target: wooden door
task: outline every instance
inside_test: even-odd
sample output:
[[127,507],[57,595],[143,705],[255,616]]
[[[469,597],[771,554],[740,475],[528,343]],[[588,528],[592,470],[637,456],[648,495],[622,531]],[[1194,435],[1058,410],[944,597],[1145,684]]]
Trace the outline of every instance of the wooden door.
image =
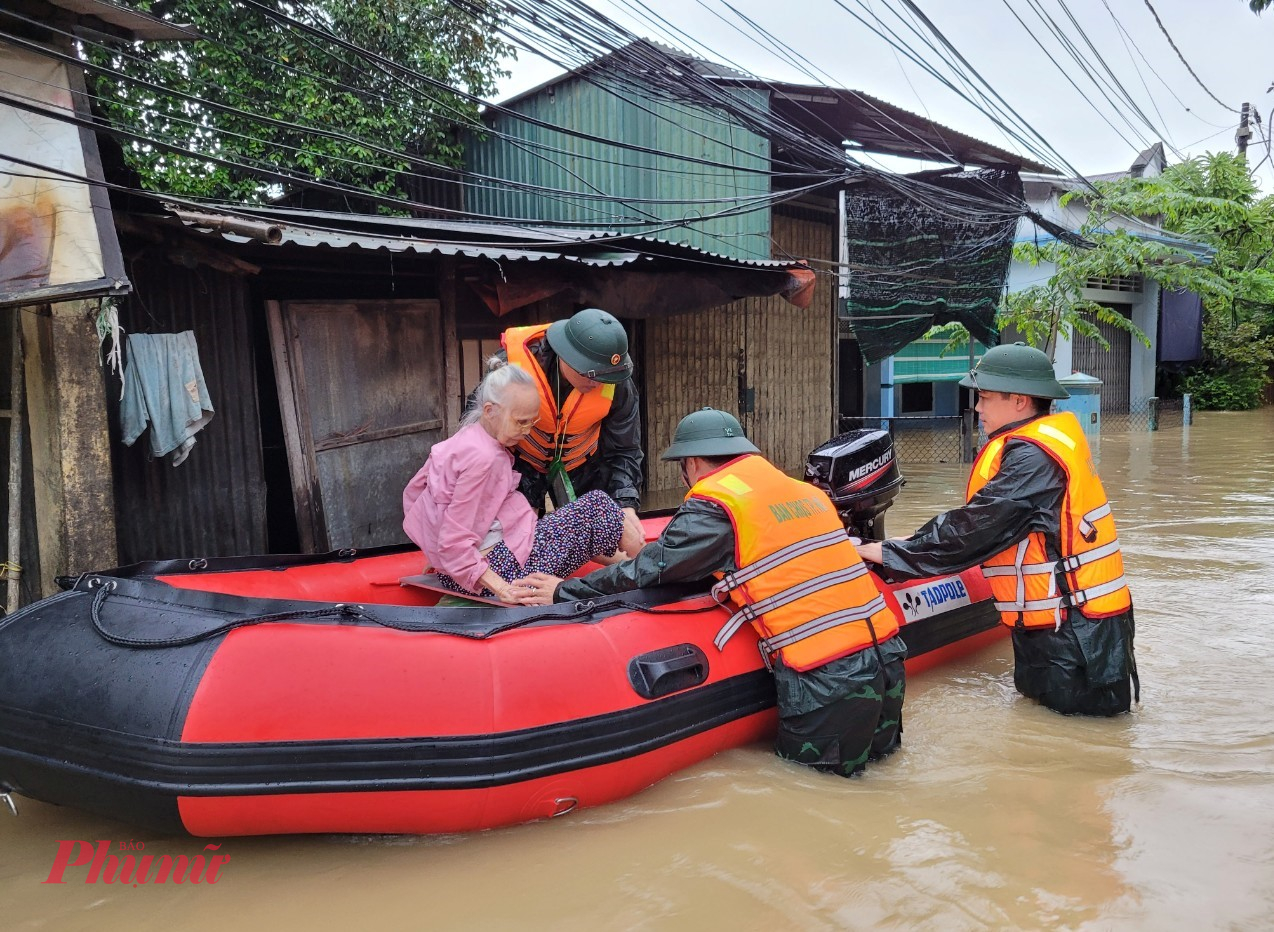
[[272,348],[301,545],[309,552],[403,543],[401,494],[404,487],[425,459],[433,444],[447,435],[449,415],[446,394],[450,338],[445,332],[444,316],[437,301],[267,302]]

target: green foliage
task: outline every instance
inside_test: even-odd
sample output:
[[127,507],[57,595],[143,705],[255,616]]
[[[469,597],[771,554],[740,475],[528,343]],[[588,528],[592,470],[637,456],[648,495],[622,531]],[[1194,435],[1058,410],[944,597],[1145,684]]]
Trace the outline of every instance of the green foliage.
[[[1100,198],[1080,190],[1063,196],[1062,206],[1082,198],[1090,210],[1080,233],[1097,247],[1083,250],[1054,241],[1044,245],[1019,244],[1015,256],[1035,266],[1050,262],[1055,270],[1047,283],[1007,296],[998,319],[1002,326],[1013,325],[1033,344],[1051,353],[1058,333],[1078,332],[1099,339],[1095,320],[1125,326],[1146,342],[1144,336],[1122,317],[1081,297],[1087,279],[1139,275],[1168,289],[1186,288],[1202,296],[1205,311],[1204,358],[1184,375],[1182,386],[1196,395],[1199,407],[1246,408],[1259,404],[1274,354],[1274,197],[1258,198],[1258,189],[1244,159],[1223,152],[1171,166],[1161,176],[1096,183]],[[1133,236],[1121,226],[1127,218],[1139,218],[1213,250],[1210,261],[1201,261],[1178,244]]]
[[1215,361],[1213,365],[1196,366],[1186,372],[1181,381],[1181,390],[1191,393],[1194,404],[1202,409],[1225,410],[1245,410],[1259,407],[1262,403],[1271,359],[1274,359],[1274,336],[1261,334],[1261,328],[1253,321],[1242,322],[1232,327],[1226,326],[1215,317],[1209,317],[1205,322],[1203,340],[1206,357]]
[[1014,257],[1034,267],[1047,263],[1053,264],[1054,273],[1046,282],[1006,295],[996,318],[1000,330],[1013,326],[1029,344],[1053,356],[1058,336],[1084,335],[1096,340],[1104,349],[1110,346],[1098,327],[1098,321],[1129,332],[1148,347],[1149,341],[1145,334],[1124,316],[1082,296],[1088,278],[1119,275],[1131,252],[1139,252],[1144,247],[1131,237],[1111,235],[1108,252],[1076,249],[1057,242],[1041,245],[1021,243],[1014,247]]
[[480,2],[453,5],[449,0],[263,0],[271,9],[331,33],[386,60],[362,56],[272,17],[256,6],[231,0],[135,0],[135,6],[174,22],[193,26],[203,38],[198,41],[138,44],[124,50],[84,44],[84,54],[90,63],[125,77],[90,70],[100,112],[115,124],[198,155],[181,155],[142,141],[125,145],[126,157],[149,188],[174,194],[250,201],[294,187],[210,159],[216,158],[279,173],[401,197],[405,194],[401,171],[429,172],[423,161],[458,165],[462,154],[450,127],[477,122],[477,106],[386,64],[392,62],[478,96],[490,95],[501,72],[497,65],[512,49],[495,37],[496,15]]

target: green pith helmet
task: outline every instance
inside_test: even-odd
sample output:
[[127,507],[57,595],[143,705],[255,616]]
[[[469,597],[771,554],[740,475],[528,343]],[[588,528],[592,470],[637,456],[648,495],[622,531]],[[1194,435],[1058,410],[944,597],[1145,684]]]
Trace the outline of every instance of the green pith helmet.
[[1042,351],[1018,342],[989,349],[970,373],[958,382],[961,386],[980,390],[1013,393],[1048,399],[1062,399],[1070,397],[1068,391],[1057,381],[1051,361]]
[[693,456],[709,457],[761,452],[747,438],[738,420],[728,413],[707,406],[684,417],[677,426],[672,443],[661,456],[663,461],[678,460]]
[[589,308],[578,312],[568,319],[554,322],[549,326],[546,336],[550,346],[560,359],[585,377],[604,383],[619,383],[631,378],[633,365],[628,353],[628,339],[623,327],[615,317],[601,309]]

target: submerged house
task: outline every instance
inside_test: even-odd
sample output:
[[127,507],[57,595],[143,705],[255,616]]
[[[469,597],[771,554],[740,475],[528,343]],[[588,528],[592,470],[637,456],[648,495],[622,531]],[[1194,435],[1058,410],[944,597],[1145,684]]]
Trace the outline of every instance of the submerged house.
[[[1089,280],[1082,296],[1121,314],[1147,335],[1151,344],[1147,347],[1125,330],[1100,321],[1094,321],[1109,347],[1086,335],[1060,336],[1054,351],[1054,365],[1059,378],[1081,373],[1101,381],[1101,408],[1104,414],[1145,414],[1149,398],[1155,395],[1157,369],[1197,359],[1201,351],[1201,303],[1198,296],[1187,292],[1162,292],[1158,285],[1139,276]],[[914,340],[886,363],[893,399],[882,395],[880,413],[908,417],[952,418],[968,406],[968,393],[957,384],[986,348],[975,340],[969,351],[948,352],[946,338]],[[1056,240],[1058,233],[1077,233],[1087,220],[1087,203],[1081,195],[1062,207],[1060,200],[1065,194],[1085,191],[1089,182],[1157,176],[1166,165],[1162,143],[1141,151],[1128,170],[1092,176],[1083,180],[1028,172],[1021,175],[1023,195],[1032,214],[1018,220],[1015,241],[1043,244]],[[1165,232],[1150,222],[1121,217],[1110,224],[1138,238],[1167,245],[1198,262],[1209,262],[1210,250],[1206,246]],[[1016,259],[1009,266],[1005,287],[1010,293],[1045,283],[1056,270],[1051,262],[1034,266]],[[1010,330],[1001,339],[1014,340],[1017,335]]]
[[[1125,330],[1102,322],[1095,322],[1109,346],[1081,334],[1060,338],[1054,354],[1054,366],[1060,377],[1080,373],[1100,379],[1102,414],[1145,413],[1149,399],[1156,395],[1156,374],[1161,365],[1192,361],[1201,355],[1201,303],[1198,296],[1187,292],[1164,292],[1157,283],[1138,276],[1089,280],[1082,296],[1117,312],[1137,326],[1150,339],[1147,347]],[[1163,143],[1157,143],[1139,154],[1128,170],[1075,179],[1023,176],[1026,199],[1039,213],[1067,230],[1076,231],[1086,222],[1088,209],[1082,195],[1062,207],[1059,200],[1067,193],[1085,190],[1087,180],[1111,181],[1129,177],[1155,177],[1166,167]],[[1120,217],[1110,224],[1137,238],[1167,245],[1197,263],[1211,261],[1211,247],[1163,231],[1153,223]],[[1050,262],[1035,266],[1015,261],[1009,270],[1008,289],[1014,292],[1049,279],[1055,269]],[[1018,241],[1046,242],[1052,235],[1023,220]]]

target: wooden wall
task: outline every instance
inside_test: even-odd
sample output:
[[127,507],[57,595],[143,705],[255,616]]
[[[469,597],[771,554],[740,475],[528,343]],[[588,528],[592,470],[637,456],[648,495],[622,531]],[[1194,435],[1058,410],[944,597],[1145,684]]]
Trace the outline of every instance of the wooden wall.
[[[828,264],[837,258],[834,219],[774,212],[774,256],[818,260],[813,266],[819,274],[814,299],[808,310],[798,309],[779,297],[745,299],[701,313],[649,320],[646,327],[644,398],[647,415],[647,488],[643,498],[643,508],[674,507],[684,495],[676,465],[659,462],[658,455],[668,446],[680,417],[707,404],[738,415],[749,437],[771,461],[790,474],[801,475],[808,452],[834,433],[833,378],[837,334],[835,311],[836,281]],[[747,386],[755,392],[754,412],[740,414],[740,366]]]

